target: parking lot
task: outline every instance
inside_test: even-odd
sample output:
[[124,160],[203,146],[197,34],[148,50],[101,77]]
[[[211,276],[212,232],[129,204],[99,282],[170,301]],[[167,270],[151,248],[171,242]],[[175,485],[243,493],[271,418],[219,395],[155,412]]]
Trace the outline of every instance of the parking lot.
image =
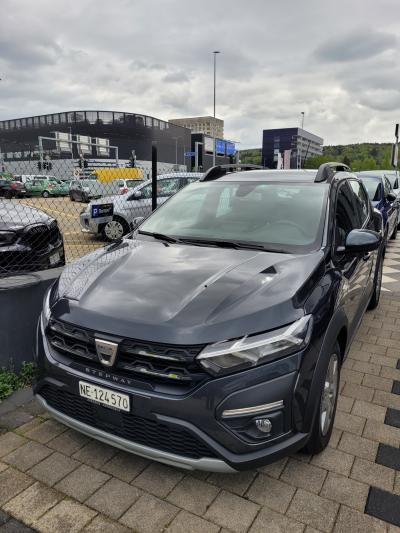
[[57,220],[64,237],[66,260],[69,262],[82,256],[105,244],[105,243],[100,237],[81,232],[79,221],[79,216],[81,212],[88,204],[77,202],[72,202],[69,197],[57,197],[51,198],[34,197],[16,201],[40,209]]
[[[384,275],[384,291],[379,308],[365,315],[341,374],[341,390],[334,430],[328,449],[314,457],[299,453],[257,470],[232,474],[223,474],[183,471],[125,453],[84,436],[54,421],[38,409],[34,402],[0,417],[0,504],[0,531],[24,531],[22,523],[35,530],[52,533],[57,531],[114,532],[225,533],[256,533],[379,532],[396,533],[400,520],[400,243],[395,241],[389,244]],[[75,221],[68,218],[59,218],[64,231],[79,231]],[[55,214],[58,206],[69,200],[59,200],[49,203]],[[74,204],[77,214],[81,207]]]

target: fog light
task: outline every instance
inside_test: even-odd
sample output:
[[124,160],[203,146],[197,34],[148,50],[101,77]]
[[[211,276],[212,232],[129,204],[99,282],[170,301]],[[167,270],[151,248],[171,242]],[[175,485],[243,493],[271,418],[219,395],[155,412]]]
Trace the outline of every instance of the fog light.
[[272,425],[271,421],[267,418],[260,418],[255,420],[255,423],[258,430],[264,433],[270,433],[272,429]]

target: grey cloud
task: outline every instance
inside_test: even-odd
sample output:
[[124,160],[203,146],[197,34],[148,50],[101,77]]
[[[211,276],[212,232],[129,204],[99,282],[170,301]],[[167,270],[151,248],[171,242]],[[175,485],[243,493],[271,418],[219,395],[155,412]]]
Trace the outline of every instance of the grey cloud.
[[321,61],[336,62],[342,62],[362,60],[378,55],[386,50],[394,48],[397,43],[397,39],[395,35],[388,33],[375,31],[371,29],[362,29],[364,30],[352,31],[344,35],[338,35],[333,38],[328,40],[316,48],[316,55]]
[[163,79],[164,82],[169,83],[184,83],[189,81],[189,78],[187,74],[183,71],[174,71],[176,72],[171,72],[165,75]]
[[[400,4],[392,0],[346,0],[346,18],[336,4],[312,0],[303,3],[286,0],[274,3],[254,0],[247,6],[231,0],[203,0],[201,7],[178,0],[116,0],[112,2],[52,0],[2,0],[0,67],[0,119],[72,109],[97,108],[132,111],[167,119],[171,117],[212,113],[213,93],[213,49],[221,50],[217,64],[217,115],[224,119],[226,136],[242,142],[241,146],[261,146],[262,128],[298,125],[301,111],[306,111],[306,127],[325,138],[328,143],[357,142],[364,140],[385,140],[391,132],[393,119],[387,109],[397,105],[397,85],[400,74],[394,35],[399,34]],[[329,35],[338,37],[327,40],[326,20],[329,20]]]

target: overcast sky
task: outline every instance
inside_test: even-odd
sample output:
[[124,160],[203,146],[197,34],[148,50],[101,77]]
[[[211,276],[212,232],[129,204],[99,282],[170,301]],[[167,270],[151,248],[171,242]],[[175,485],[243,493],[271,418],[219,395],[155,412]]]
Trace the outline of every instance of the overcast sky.
[[242,142],[242,148],[261,146],[262,128],[299,126],[301,110],[305,112],[305,128],[323,137],[326,144],[392,141],[395,122],[400,120],[400,0],[336,0],[329,2],[318,0],[202,0],[198,2],[178,0],[1,0],[0,26],[0,120],[68,110],[97,109],[137,112],[165,119],[213,113],[213,81],[212,50],[219,50],[217,74],[217,116],[225,120],[225,137]]

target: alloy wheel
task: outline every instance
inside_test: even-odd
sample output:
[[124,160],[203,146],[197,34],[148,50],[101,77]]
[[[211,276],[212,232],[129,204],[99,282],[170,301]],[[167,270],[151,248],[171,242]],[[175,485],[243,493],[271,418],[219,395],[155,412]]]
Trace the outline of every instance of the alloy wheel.
[[325,436],[328,432],[331,426],[335,408],[339,382],[339,359],[337,354],[333,353],[330,358],[325,378],[321,401],[320,414],[320,427],[322,435]]

